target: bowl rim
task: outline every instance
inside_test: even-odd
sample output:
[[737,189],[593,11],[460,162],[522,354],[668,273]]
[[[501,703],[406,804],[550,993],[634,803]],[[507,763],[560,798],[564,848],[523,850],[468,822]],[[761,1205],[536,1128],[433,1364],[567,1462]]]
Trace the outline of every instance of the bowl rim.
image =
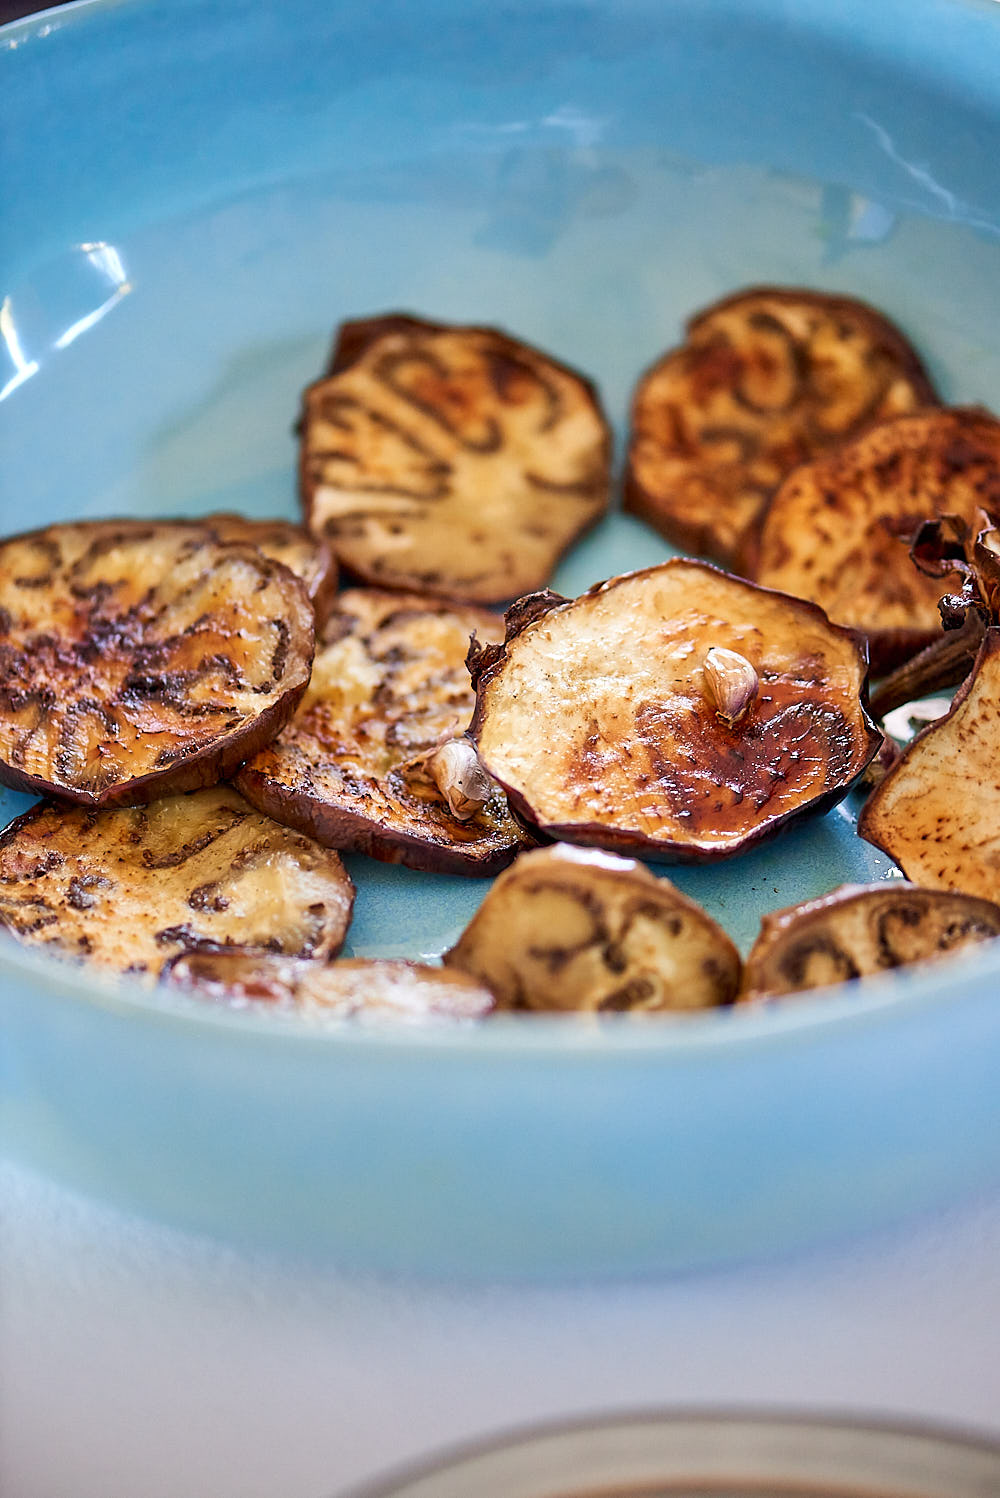
[[[679,1430],[685,1427],[702,1427],[707,1431],[746,1428],[808,1438],[814,1435],[858,1437],[873,1444],[881,1438],[931,1445],[937,1450],[993,1459],[1000,1475],[1000,1432],[948,1420],[918,1416],[896,1416],[847,1409],[833,1413],[777,1405],[767,1406],[722,1403],[662,1406],[644,1406],[519,1422],[481,1436],[446,1443],[410,1461],[405,1460],[336,1494],[334,1498],[407,1498],[407,1489],[415,1483],[446,1475],[472,1461],[530,1452],[531,1447],[573,1435],[626,1433],[637,1428]],[[604,1479],[593,1479],[605,1483],[592,1494],[581,1493],[580,1498],[611,1498]],[[845,1488],[840,1498],[866,1498],[860,1491]],[[636,1490],[636,1498],[656,1498],[642,1487]],[[762,1498],[766,1490],[759,1487],[756,1498]]]

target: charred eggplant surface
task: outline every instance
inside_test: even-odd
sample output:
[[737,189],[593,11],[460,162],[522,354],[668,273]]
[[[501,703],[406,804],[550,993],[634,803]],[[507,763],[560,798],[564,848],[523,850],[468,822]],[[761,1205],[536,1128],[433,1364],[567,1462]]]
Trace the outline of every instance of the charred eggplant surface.
[[660,566],[612,579],[569,602],[548,593],[523,600],[508,612],[506,644],[481,648],[470,660],[478,697],[473,733],[483,765],[506,789],[516,812],[549,836],[664,860],[707,860],[736,853],[807,811],[825,810],[842,797],[875,754],[881,741],[862,704],[867,671],[862,645],[813,606],[726,575],[708,564],[676,558]]
[[762,522],[755,578],[761,583],[813,600],[835,621],[864,631],[869,640],[872,668],[876,674],[915,653],[941,633],[939,599],[958,583],[957,573],[929,576],[913,563],[908,544],[923,521],[948,513],[971,525],[981,509],[1000,512],[1000,421],[976,407],[925,412],[879,424],[853,441],[794,471],[775,496]]
[[276,734],[291,715],[308,681],[314,642],[314,618],[303,584],[283,565],[246,546],[222,544],[197,525],[124,521],[55,526],[0,542],[0,781],[19,789],[41,791],[91,806],[131,803],[215,783]]
[[917,736],[862,809],[858,829],[860,835],[885,851],[912,881],[924,887],[960,891],[991,900],[997,895],[1000,864],[1000,758],[997,751],[1000,728],[1000,628],[988,629],[971,675],[959,690],[948,713]]
[[743,999],[778,997],[864,977],[909,964],[942,958],[964,947],[1000,936],[1000,907],[988,901],[954,893],[922,889],[907,883],[894,881],[873,886],[843,886],[822,897],[764,916],[758,937],[745,963]]
[[238,788],[261,810],[333,847],[362,851],[380,859],[432,871],[477,875],[496,873],[525,845],[525,837],[511,816],[502,790],[485,775],[465,734],[476,702],[464,661],[474,632],[486,640],[502,639],[502,620],[483,610],[382,591],[361,589],[344,592],[321,637],[310,685],[296,715],[278,740],[256,755],[237,776]]
[[139,807],[98,810],[39,803],[0,833],[0,924],[22,941],[49,946],[63,955],[91,961],[123,973],[156,975],[171,956],[206,946],[231,944],[306,958],[330,958],[340,949],[350,920],[355,888],[336,854],[256,813],[231,787],[221,786]]
[[497,881],[458,942],[443,958],[446,965],[475,977],[493,991],[501,1008],[544,1010],[631,1011],[694,1010],[731,1002],[739,988],[741,964],[737,949],[719,926],[693,901],[636,862],[594,850],[558,845],[523,854]]
[[938,401],[918,357],[898,329],[877,311],[854,300],[805,290],[758,287],[733,295],[697,314],[688,324],[685,344],[666,355],[644,375],[634,394],[625,504],[678,545],[743,570],[756,521],[768,499],[791,469],[876,419],[898,415]]
[[309,1016],[342,1019],[468,1020],[481,1018],[495,1007],[489,991],[462,974],[400,960],[342,960],[329,964],[266,956],[257,953],[234,950],[185,954],[171,960],[161,981],[205,998],[236,1005],[263,1002]]
[[301,486],[307,522],[351,572],[364,582],[479,603],[498,602],[542,586],[568,545],[603,514],[609,499],[610,438],[607,424],[591,382],[538,351],[491,328],[451,327],[399,315],[344,324],[330,373],[305,391],[301,430]]

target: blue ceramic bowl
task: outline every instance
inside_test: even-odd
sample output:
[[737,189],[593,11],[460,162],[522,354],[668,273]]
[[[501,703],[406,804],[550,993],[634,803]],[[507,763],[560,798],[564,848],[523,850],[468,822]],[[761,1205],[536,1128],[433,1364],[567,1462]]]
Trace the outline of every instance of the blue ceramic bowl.
[[[319,371],[337,320],[393,308],[504,325],[596,376],[621,434],[630,384],[694,309],[748,282],[802,283],[855,293],[882,307],[912,335],[948,398],[1000,404],[996,293],[1000,275],[1000,8],[986,0],[797,0],[512,0],[489,8],[470,0],[92,0],[0,29],[2,531],[79,515],[295,511],[293,423],[301,387]],[[3,1141],[18,1157],[126,1205],[200,1229],[333,1251],[345,1263],[438,1274],[543,1276],[647,1272],[769,1252],[890,1219],[1000,1180],[1000,955],[990,950],[956,964],[758,1013],[637,1024],[509,1017],[460,1034],[326,1032],[112,986],[5,944],[1,949]],[[892,876],[887,860],[856,839],[849,805],[748,857],[677,876],[746,946],[762,912],[852,880]],[[439,954],[478,906],[484,885],[387,869],[358,858],[353,953]],[[617,515],[576,550],[555,579],[563,592],[668,553],[645,527]],[[28,802],[4,793],[4,820]]]

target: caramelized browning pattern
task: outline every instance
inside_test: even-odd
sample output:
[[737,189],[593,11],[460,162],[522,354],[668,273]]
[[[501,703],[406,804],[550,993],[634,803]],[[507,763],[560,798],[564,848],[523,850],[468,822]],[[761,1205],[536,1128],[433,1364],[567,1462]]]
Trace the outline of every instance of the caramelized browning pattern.
[[45,791],[89,805],[142,801],[164,793],[213,783],[274,735],[291,714],[308,680],[314,637],[313,615],[301,583],[278,563],[245,546],[219,544],[197,525],[121,521],[58,526],[0,542],[0,780],[17,788]]
[[493,329],[445,326],[402,317],[344,324],[332,372],[305,392],[302,424],[301,485],[308,523],[353,573],[369,583],[477,602],[501,601],[542,585],[567,546],[606,510],[609,494],[610,439],[607,425],[591,383],[540,352]]
[[746,963],[742,999],[777,997],[854,979],[922,961],[941,958],[968,945],[1000,936],[1000,907],[989,901],[957,894],[921,889],[911,884],[894,882],[872,886],[844,886],[818,899],[766,915]]
[[498,872],[525,843],[498,786],[482,809],[464,821],[454,814],[426,768],[426,756],[440,744],[466,731],[476,702],[464,660],[473,632],[490,641],[502,636],[502,621],[486,611],[376,590],[350,590],[342,594],[321,639],[309,688],[294,718],[277,741],[255,756],[238,775],[237,784],[250,801],[277,819],[305,830],[329,846],[362,851],[384,860],[435,871],[474,874]]
[[336,854],[258,814],[229,786],[163,799],[148,806],[100,811],[39,803],[0,834],[0,923],[20,940],[43,945],[124,973],[155,974],[175,954],[214,945],[232,944],[307,958],[331,958],[341,947],[350,919],[355,889]]
[[986,412],[971,407],[928,412],[884,423],[790,475],[773,499],[761,527],[756,580],[815,601],[836,621],[862,629],[869,637],[874,670],[884,668],[912,654],[941,632],[937,601],[958,583],[956,574],[926,575],[911,560],[908,544],[923,520],[948,512],[971,524],[980,508],[1000,513],[1000,423]]
[[221,512],[198,518],[197,525],[208,537],[224,545],[237,544],[256,548],[267,557],[284,565],[300,579],[314,608],[318,624],[322,624],[327,616],[337,589],[337,567],[328,545],[301,526],[282,519],[249,519],[236,513]]
[[[543,600],[511,613],[506,646],[482,651],[472,662],[479,695],[473,733],[486,768],[505,786],[519,813],[551,835],[650,857],[706,859],[738,851],[806,809],[825,809],[842,796],[872,758],[881,740],[861,705],[866,673],[863,653],[851,634],[833,626],[813,606],[729,577],[706,564],[676,559],[661,566],[608,581],[570,603]],[[735,651],[752,665],[760,683],[752,702],[734,727],[719,719],[704,677],[704,658],[713,646]]]
[[937,404],[935,393],[915,353],[898,330],[875,310],[852,300],[809,291],[755,288],[730,297],[695,316],[688,325],[686,343],[668,354],[643,376],[634,395],[625,505],[681,546],[729,565],[745,566],[753,529],[769,497],[791,469],[873,421]]
[[599,852],[558,845],[523,854],[496,882],[456,946],[443,957],[445,963],[478,979],[493,991],[501,1008],[541,1010],[634,1011],[691,1010],[732,1002],[739,986],[741,966],[738,952],[726,934],[706,913],[665,879],[655,877],[639,863]]
[[173,958],[162,976],[164,982],[208,999],[236,1005],[263,1003],[293,1010],[307,1018],[428,1021],[480,1019],[495,1007],[490,992],[459,973],[398,960],[343,960],[328,964],[265,956],[255,953],[235,950],[222,952],[197,952]]
[[916,737],[863,808],[858,827],[860,835],[885,851],[914,882],[924,887],[960,891],[987,899],[996,897],[1000,875],[1000,762],[997,755],[997,726],[1000,721],[1000,629],[991,628],[986,634],[972,675],[958,692],[950,712]]

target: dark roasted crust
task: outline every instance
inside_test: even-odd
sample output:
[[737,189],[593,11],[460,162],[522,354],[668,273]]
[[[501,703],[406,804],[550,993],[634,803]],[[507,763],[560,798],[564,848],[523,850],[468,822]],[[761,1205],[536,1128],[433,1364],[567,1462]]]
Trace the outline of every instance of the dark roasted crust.
[[[729,296],[695,314],[687,323],[685,343],[662,356],[641,375],[632,399],[629,454],[624,487],[624,508],[653,526],[683,550],[710,557],[724,565],[753,576],[756,527],[764,507],[783,476],[798,464],[883,416],[939,404],[939,399],[920,359],[899,329],[874,308],[851,298],[796,288],[753,286]],[[699,371],[709,369],[712,324],[728,311],[751,311],[754,301],[766,301],[776,307],[815,309],[826,319],[851,325],[895,372],[894,378],[910,389],[902,408],[903,385],[890,403],[886,388],[845,427],[828,436],[808,426],[806,407],[800,419],[782,424],[782,447],[769,450],[764,466],[774,469],[773,477],[753,479],[747,492],[759,494],[759,503],[740,502],[727,491],[727,472],[735,484],[738,459],[727,469],[698,457],[705,444],[677,430],[673,445],[661,448],[664,457],[688,458],[687,467],[664,489],[653,489],[638,474],[646,469],[646,459],[639,456],[643,441],[654,442],[649,390],[676,367],[679,379],[696,379]],[[702,501],[698,507],[683,499],[682,488],[686,482],[705,486]],[[754,425],[748,421],[732,427],[748,442]],[[759,410],[758,429],[768,431],[765,409]],[[797,358],[805,359],[804,345],[795,344]],[[702,349],[702,366],[696,363],[696,349]]]
[[[536,347],[489,326],[454,326],[401,313],[344,322],[339,331],[326,374],[304,391],[300,422],[299,485],[306,525],[328,542],[345,577],[361,584],[473,604],[499,604],[543,584],[567,550],[603,517],[610,499],[611,432],[595,385],[588,377]],[[595,436],[587,470],[566,483],[533,476],[539,486],[536,506],[548,504],[543,540],[539,535],[535,513],[524,519],[513,500],[507,500],[508,515],[502,527],[479,503],[485,481],[478,476],[467,492],[450,489],[450,438],[435,421],[424,431],[429,408],[396,389],[393,399],[410,401],[403,421],[380,414],[379,420],[438,490],[420,499],[424,514],[455,494],[454,510],[445,529],[456,534],[451,562],[446,544],[424,547],[425,561],[397,562],[392,548],[375,547],[353,533],[350,525],[321,515],[315,498],[322,455],[309,447],[310,413],[323,397],[338,393],[337,378],[350,374],[380,341],[400,334],[417,339],[439,335],[489,341],[490,357],[529,365],[570,386],[592,414]],[[402,534],[420,529],[421,515],[413,521],[405,505],[386,521]],[[553,450],[551,439],[543,436],[537,444],[538,461],[544,466]],[[371,492],[408,494],[380,481]],[[481,571],[469,573],[470,557],[482,557]],[[497,424],[493,414],[481,418]]]
[[[870,886],[844,885],[821,897],[764,915],[758,937],[746,960],[741,1000],[785,996],[839,980],[849,981],[916,962],[942,957],[970,943],[992,939],[1000,935],[1000,907],[991,901],[954,892],[923,889],[912,883],[892,881]],[[937,914],[948,920],[931,947],[924,932],[916,944],[913,934],[923,918]],[[810,964],[820,958],[820,972],[810,971]],[[891,916],[900,924],[894,931]],[[857,922],[853,933],[849,922]]]
[[[289,569],[252,546],[219,543],[198,523],[116,520],[55,526],[6,538],[0,545],[0,784],[89,806],[133,804],[214,784],[277,734],[292,715],[308,683],[314,640],[314,616],[302,583]],[[170,613],[201,592],[205,594],[203,611],[185,626]],[[131,547],[136,558],[132,570],[102,560]],[[88,721],[84,768],[76,769],[81,717]],[[15,573],[34,557],[41,569],[27,581]],[[263,654],[266,630],[271,630],[270,656]],[[34,723],[18,716],[36,707]],[[100,577],[102,565],[109,567],[112,581]]]
[[[407,768],[444,738],[462,735],[475,703],[463,660],[472,632],[496,636],[501,620],[483,610],[378,590],[351,590],[341,595],[318,650],[312,687],[285,735],[241,769],[235,782],[252,805],[286,825],[295,827],[328,846],[427,871],[486,878],[505,868],[529,840],[511,816],[500,790],[482,813],[464,823],[453,816],[434,784]],[[355,687],[349,671],[360,656],[361,682]],[[440,627],[440,634],[424,639],[422,630]]]
[[[963,407],[927,411],[872,425],[850,441],[794,471],[772,497],[759,526],[754,574],[760,582],[810,596],[840,622],[863,630],[867,634],[873,676],[887,673],[940,638],[939,599],[957,585],[957,576],[942,569],[934,577],[916,567],[906,546],[923,522],[946,512],[972,523],[979,508],[1000,513],[1000,422],[981,407]],[[815,547],[804,544],[815,534]]]
[[[508,631],[505,643],[471,652],[469,664],[478,699],[469,731],[488,770],[504,787],[513,813],[540,836],[602,847],[614,852],[655,861],[682,862],[713,862],[767,839],[799,817],[825,811],[841,800],[877,753],[883,738],[867,713],[867,684],[864,641],[853,631],[830,624],[818,606],[733,578],[708,563],[678,559],[598,584],[575,600],[566,601],[553,594],[541,594],[522,601],[508,616]],[[808,626],[822,631],[824,637],[840,644],[857,663],[858,693],[856,701],[857,723],[850,727],[852,749],[848,757],[849,771],[799,805],[745,832],[737,842],[707,846],[694,833],[686,840],[666,835],[661,826],[653,833],[626,826],[584,818],[575,821],[541,814],[532,803],[531,787],[516,784],[482,742],[490,711],[490,691],[500,679],[511,657],[511,646],[535,630],[554,613],[567,613],[618,588],[647,580],[653,586],[664,573],[680,567],[698,569],[708,583],[713,576],[751,594],[788,605],[790,621],[798,619],[803,634]],[[728,755],[742,742],[721,726],[691,745],[692,763],[700,762],[717,732],[721,754]],[[808,708],[811,698],[789,699],[790,712]],[[628,755],[639,750],[633,723]],[[769,683],[771,693],[778,691],[778,678]],[[597,724],[601,746],[605,742]]]
[[336,854],[260,815],[229,786],[216,786],[193,795],[163,798],[148,806],[96,809],[39,802],[0,833],[0,924],[20,940],[123,972],[155,975],[174,954],[238,947],[327,961],[339,952],[351,918],[355,888]]

